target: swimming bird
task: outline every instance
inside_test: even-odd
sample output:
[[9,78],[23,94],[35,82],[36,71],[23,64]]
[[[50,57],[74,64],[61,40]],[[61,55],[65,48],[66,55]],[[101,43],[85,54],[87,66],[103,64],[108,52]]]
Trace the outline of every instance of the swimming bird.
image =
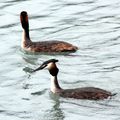
[[58,60],[56,59],[50,59],[50,60],[43,62],[43,64],[39,67],[36,69],[32,71],[35,72],[39,70],[41,70],[45,68],[47,68],[49,72],[51,75],[51,88],[50,88],[52,92],[53,93],[58,95],[62,97],[68,98],[83,99],[94,100],[98,100],[107,99],[107,98],[112,96],[116,94],[112,94],[111,92],[98,88],[94,87],[86,87],[71,89],[65,89],[61,88],[58,82],[57,76],[59,71],[58,66],[57,68],[56,62],[58,62]]
[[26,11],[22,11],[20,14],[20,19],[23,30],[22,39],[21,47],[26,51],[33,52],[50,52],[48,53],[53,52],[75,52],[78,48],[75,46],[69,43],[62,41],[56,41],[54,40],[48,41],[32,42],[31,38],[30,40],[29,30],[29,26],[28,15]]

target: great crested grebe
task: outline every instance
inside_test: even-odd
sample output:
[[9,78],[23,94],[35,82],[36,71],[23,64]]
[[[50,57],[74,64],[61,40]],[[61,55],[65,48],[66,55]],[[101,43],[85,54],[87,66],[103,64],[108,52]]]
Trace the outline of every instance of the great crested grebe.
[[59,70],[56,65],[56,61],[57,62],[59,61],[55,59],[51,59],[49,60],[44,62],[41,66],[34,70],[32,71],[35,72],[39,70],[43,70],[42,69],[46,68],[48,69],[50,74],[51,74],[51,90],[53,93],[58,95],[62,97],[70,98],[83,99],[94,100],[98,100],[107,99],[107,98],[112,96],[116,94],[112,94],[112,93],[102,89],[93,87],[85,87],[81,88],[69,89],[62,89],[59,84],[58,82],[57,75],[59,71]]
[[32,52],[74,52],[78,49],[77,47],[72,45],[72,44],[66,42],[60,41],[47,41],[33,42],[31,41],[29,33],[29,25],[28,16],[26,11],[22,11],[20,15],[20,19],[21,23],[23,29],[22,40],[21,46],[24,50]]

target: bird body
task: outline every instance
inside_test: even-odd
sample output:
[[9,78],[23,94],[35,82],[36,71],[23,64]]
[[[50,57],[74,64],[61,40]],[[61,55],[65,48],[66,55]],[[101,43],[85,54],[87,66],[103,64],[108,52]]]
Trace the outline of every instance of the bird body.
[[50,88],[52,92],[53,93],[58,95],[62,97],[68,98],[83,99],[94,100],[98,100],[107,99],[107,98],[112,96],[116,94],[112,94],[111,92],[98,88],[94,87],[86,87],[71,89],[65,89],[61,88],[58,82],[57,75],[59,71],[59,70],[56,65],[56,61],[57,62],[59,61],[55,59],[51,59],[47,61],[46,61],[38,68],[33,71],[34,72],[39,71],[37,70],[41,70],[45,68],[47,68],[48,69],[50,74],[51,74],[51,88]]
[[55,40],[46,41],[32,42],[31,38],[30,40],[29,29],[29,25],[28,16],[26,11],[22,11],[20,15],[20,19],[23,30],[22,39],[21,45],[22,49],[23,49],[30,52],[50,52],[48,53],[53,52],[75,52],[78,48],[75,46],[69,43],[63,41],[59,41]]

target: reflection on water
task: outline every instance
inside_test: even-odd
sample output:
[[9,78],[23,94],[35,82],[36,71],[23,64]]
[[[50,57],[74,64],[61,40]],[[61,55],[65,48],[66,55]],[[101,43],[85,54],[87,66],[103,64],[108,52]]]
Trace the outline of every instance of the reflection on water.
[[[53,0],[46,0],[42,1],[38,0],[35,1],[31,0],[26,1],[20,0],[5,0],[7,1],[0,0],[0,38],[1,40],[0,45],[1,49],[0,54],[0,66],[0,120],[70,120],[74,120],[72,119],[81,120],[85,119],[90,120],[120,120],[120,91],[119,85],[120,83],[120,60],[120,13],[120,2],[117,0],[112,1],[108,0],[59,0],[61,1]],[[29,73],[32,69],[36,68],[45,61],[52,58],[55,58],[59,60],[58,65],[60,69],[59,76],[58,74],[60,85],[64,88],[73,88],[89,86],[93,86],[105,89],[113,93],[117,93],[117,95],[108,100],[100,101],[77,100],[71,99],[60,98],[56,96],[49,94],[50,82],[50,77],[47,71],[43,70],[33,74]],[[30,20],[30,33],[32,41],[55,40],[64,40],[65,42],[69,42],[77,46],[78,46],[79,50],[77,52],[68,54],[37,54],[27,53],[20,49],[22,29],[19,19],[19,13],[24,10],[28,12]]]
[[50,92],[50,97],[53,101],[53,105],[51,109],[46,111],[46,113],[44,117],[44,120],[49,120],[47,119],[55,120],[53,119],[58,120],[64,120],[65,117],[61,107],[60,106],[61,104],[58,96],[56,96],[51,93]]

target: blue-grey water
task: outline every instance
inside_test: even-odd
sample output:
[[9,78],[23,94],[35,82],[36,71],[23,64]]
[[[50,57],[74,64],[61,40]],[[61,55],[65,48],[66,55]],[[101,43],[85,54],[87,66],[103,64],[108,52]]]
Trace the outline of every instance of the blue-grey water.
[[[120,120],[120,1],[118,0],[30,0],[26,1],[22,0],[0,0],[0,120]],[[97,101],[81,100],[69,99],[63,98],[59,98],[50,93],[50,76],[47,70],[40,71],[33,74],[26,73],[24,68],[35,68],[39,66],[42,62],[52,58],[59,59],[58,66],[60,70],[59,75],[58,74],[60,85],[64,88],[74,88],[88,86],[92,86],[101,88],[118,94],[110,99]],[[20,47],[22,30],[19,18],[19,13],[24,10],[28,11],[30,23],[30,33],[32,41],[49,40],[63,40],[71,43],[79,47],[79,50],[77,52],[66,55],[40,55],[28,54],[21,51]]]

